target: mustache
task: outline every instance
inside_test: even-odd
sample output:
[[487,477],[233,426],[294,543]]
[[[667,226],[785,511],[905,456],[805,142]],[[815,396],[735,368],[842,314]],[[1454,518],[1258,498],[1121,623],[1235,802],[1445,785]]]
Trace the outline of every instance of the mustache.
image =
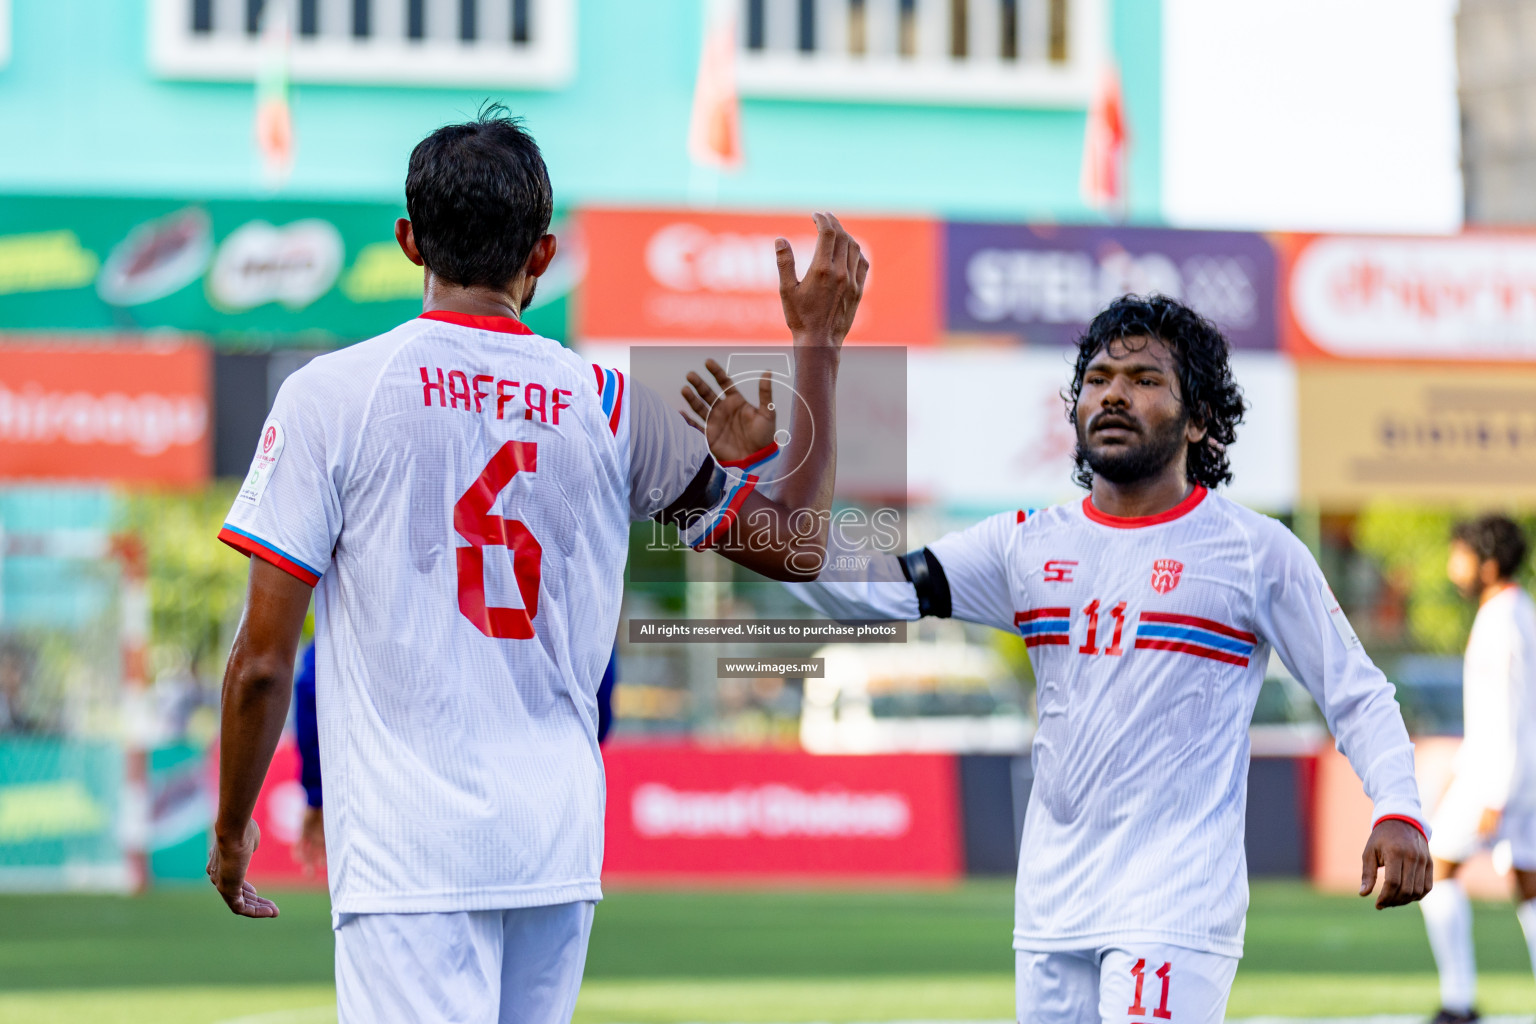
[[1089,432],[1116,427],[1141,433],[1141,426],[1136,419],[1124,413],[1106,410],[1090,418],[1088,425]]

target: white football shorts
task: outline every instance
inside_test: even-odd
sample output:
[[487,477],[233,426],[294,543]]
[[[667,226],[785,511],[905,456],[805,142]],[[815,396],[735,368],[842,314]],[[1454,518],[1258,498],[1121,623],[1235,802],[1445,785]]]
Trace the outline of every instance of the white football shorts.
[[412,1024],[429,1021],[456,1021],[482,1024],[569,1024],[582,978],[595,903],[578,902],[516,909],[443,913],[342,914],[335,930],[335,967],[339,1024]]
[[[1503,868],[1507,864],[1524,871],[1536,871],[1536,810],[1525,808],[1507,808],[1494,835],[1488,837],[1480,836],[1478,830],[1485,805],[1471,785],[1465,785],[1459,777],[1452,782],[1436,809],[1432,822],[1430,852],[1435,859],[1457,864],[1465,862],[1484,849],[1496,849],[1495,861]],[[1506,843],[1507,851],[1500,849]]]
[[1239,958],[1162,944],[1130,943],[1125,946],[1062,952],[1016,951],[1016,1011],[1018,1024],[1215,1024],[1222,1024]]

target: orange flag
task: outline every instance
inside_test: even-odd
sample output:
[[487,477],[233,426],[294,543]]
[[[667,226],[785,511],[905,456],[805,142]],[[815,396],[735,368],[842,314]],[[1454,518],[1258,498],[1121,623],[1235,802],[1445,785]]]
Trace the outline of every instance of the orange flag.
[[705,29],[691,116],[688,141],[689,155],[693,163],[728,170],[739,169],[743,163],[740,133],[740,104],[736,89],[734,64],[736,40],[735,23],[730,4],[714,0],[705,0]]
[[1082,197],[1090,207],[1119,215],[1123,214],[1126,201],[1125,167],[1128,142],[1119,77],[1113,63],[1105,67],[1088,112],[1082,159],[1080,186]]

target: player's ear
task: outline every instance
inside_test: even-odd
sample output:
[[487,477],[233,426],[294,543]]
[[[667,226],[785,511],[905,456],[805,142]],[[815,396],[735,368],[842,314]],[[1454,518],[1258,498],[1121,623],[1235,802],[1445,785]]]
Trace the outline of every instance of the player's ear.
[[552,234],[545,234],[535,242],[534,246],[524,266],[525,273],[531,278],[538,278],[545,273],[553,260],[557,249],[556,237]]
[[424,262],[417,249],[412,222],[406,218],[398,218],[395,225],[395,237],[404,255],[415,265],[423,266]]

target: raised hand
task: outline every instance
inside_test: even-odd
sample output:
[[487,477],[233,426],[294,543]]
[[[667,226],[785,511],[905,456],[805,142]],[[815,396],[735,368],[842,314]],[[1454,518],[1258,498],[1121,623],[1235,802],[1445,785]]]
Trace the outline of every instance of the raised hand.
[[742,394],[733,380],[714,359],[706,359],[705,366],[722,390],[718,395],[699,374],[690,371],[686,376],[688,383],[680,390],[684,399],[697,416],[697,420],[681,413],[688,423],[705,434],[711,454],[720,462],[744,459],[774,442],[776,415],[772,399],[772,381],[769,372],[764,372],[758,381],[758,403],[755,407]]
[[793,251],[787,239],[779,238],[774,242],[780,279],[780,294],[786,322],[797,345],[829,345],[839,348],[853,324],[870,264],[857,243],[831,213],[817,213],[812,216],[818,230],[816,249],[804,278],[797,281]]

